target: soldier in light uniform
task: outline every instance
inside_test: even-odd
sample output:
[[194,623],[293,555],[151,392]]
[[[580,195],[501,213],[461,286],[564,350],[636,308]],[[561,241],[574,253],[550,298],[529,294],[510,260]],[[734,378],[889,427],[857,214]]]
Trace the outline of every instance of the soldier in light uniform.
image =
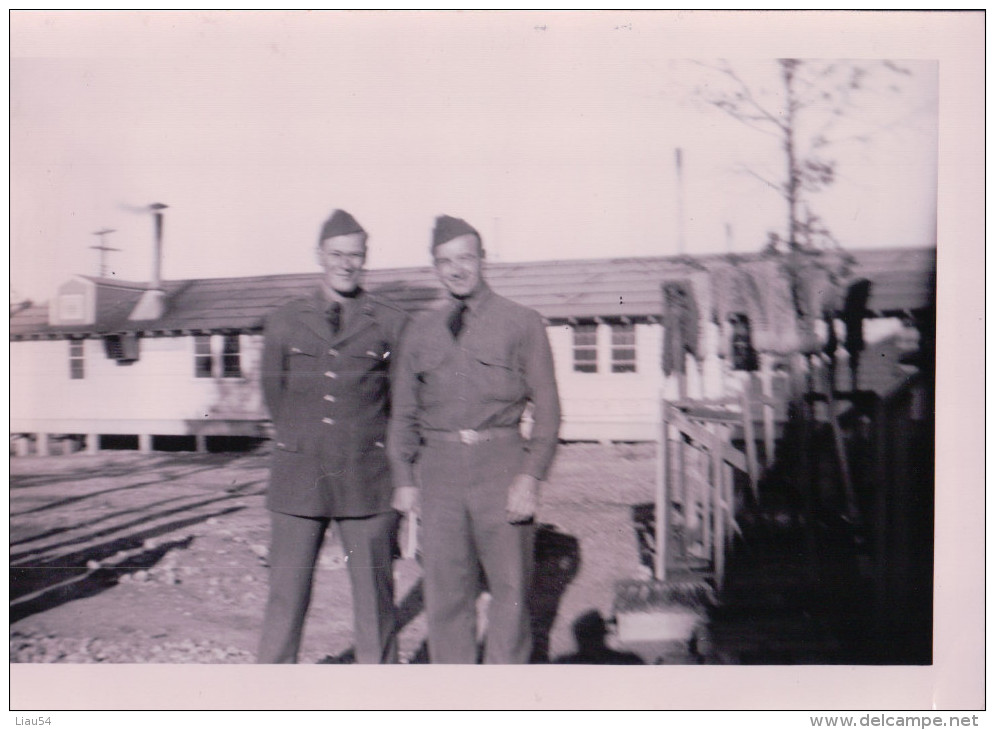
[[349,213],[337,209],[322,226],[316,255],[324,273],[320,286],[309,296],[289,301],[266,320],[262,364],[262,390],[275,427],[275,446],[266,505],[271,512],[270,586],[258,656],[259,663],[296,663],[305,616],[309,606],[314,568],[328,525],[333,519],[345,550],[353,595],[356,661],[363,663],[385,663],[397,661],[396,626],[392,567],[399,515],[391,506],[393,492],[385,447],[389,405],[389,368],[407,318],[402,310],[365,292],[359,284],[366,255],[367,234]]
[[[540,314],[492,292],[482,274],[484,252],[478,232],[461,219],[440,215],[433,230],[432,253],[437,275],[450,294],[446,308],[419,315],[407,328],[392,378],[392,410],[388,445],[396,487],[394,507],[409,513],[420,512],[429,654],[433,663],[476,663],[477,656],[476,597],[481,566],[492,598],[488,611],[485,662],[498,664],[527,663],[531,648],[529,601],[534,559],[535,518],[541,481],[545,478],[557,445],[560,411],[551,350]],[[523,439],[519,426],[528,403],[533,404],[531,435]]]

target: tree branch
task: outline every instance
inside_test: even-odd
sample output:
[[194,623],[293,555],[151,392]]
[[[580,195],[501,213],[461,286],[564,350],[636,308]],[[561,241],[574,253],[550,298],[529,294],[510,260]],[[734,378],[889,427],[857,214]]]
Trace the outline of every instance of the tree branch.
[[[737,75],[727,62],[719,66],[712,66],[703,63],[699,63],[702,67],[709,68],[724,75],[733,81],[740,90],[731,94],[723,93],[711,98],[704,94],[705,101],[720,109],[740,121],[766,122],[775,126],[782,134],[785,130],[785,126],[778,117],[772,113],[756,99],[751,88]],[[759,131],[763,131],[758,127],[754,126]],[[753,109],[752,113],[746,109]]]
[[745,173],[753,177],[766,186],[774,189],[777,193],[783,197],[785,194],[784,186],[781,184],[773,182],[764,177],[748,166],[740,165],[737,169],[738,172]]

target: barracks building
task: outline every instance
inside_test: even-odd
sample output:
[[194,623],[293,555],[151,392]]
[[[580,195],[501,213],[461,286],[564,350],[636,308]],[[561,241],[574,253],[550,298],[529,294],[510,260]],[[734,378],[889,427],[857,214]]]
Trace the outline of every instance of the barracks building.
[[[787,389],[785,358],[819,352],[832,323],[859,316],[864,340],[856,387],[884,393],[907,375],[902,357],[921,335],[913,325],[934,297],[935,248],[862,250],[808,255],[801,263],[773,253],[627,258],[486,264],[486,277],[494,291],[538,311],[545,319],[554,355],[563,411],[561,438],[566,441],[655,441],[660,397],[719,397],[746,387],[755,370],[765,371],[772,395]],[[318,273],[135,282],[78,275],[60,286],[50,302],[12,309],[10,321],[10,424],[12,453],[20,455],[120,448],[184,450],[222,450],[235,439],[268,439],[271,427],[260,396],[259,371],[264,317],[280,304],[318,285]],[[443,291],[431,267],[367,270],[364,287],[413,312],[442,304]],[[788,287],[788,269],[803,273],[800,287]]]

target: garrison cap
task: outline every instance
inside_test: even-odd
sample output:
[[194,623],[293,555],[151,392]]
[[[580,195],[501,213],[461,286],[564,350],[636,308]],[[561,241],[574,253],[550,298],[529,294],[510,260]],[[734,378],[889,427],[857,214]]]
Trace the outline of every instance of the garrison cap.
[[480,233],[464,220],[446,215],[441,215],[436,218],[433,232],[431,249],[433,250],[438,246],[447,242],[457,237],[470,234],[476,236],[478,240],[481,240]]
[[324,223],[321,230],[319,238],[319,243],[329,238],[356,233],[367,233],[357,221],[347,212],[337,208]]
[[600,638],[605,636],[608,632],[607,626],[605,620],[597,610],[591,610],[586,612],[576,619],[573,625],[573,632],[578,639],[587,638]]

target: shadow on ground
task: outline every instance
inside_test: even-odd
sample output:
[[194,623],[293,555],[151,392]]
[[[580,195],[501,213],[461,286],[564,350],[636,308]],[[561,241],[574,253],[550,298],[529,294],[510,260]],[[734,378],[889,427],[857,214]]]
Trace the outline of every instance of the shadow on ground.
[[[122,576],[153,567],[171,550],[188,547],[193,536],[174,534],[192,526],[242,510],[244,497],[262,494],[265,484],[260,480],[245,480],[226,486],[211,486],[213,493],[205,495],[201,488],[161,499],[165,485],[181,485],[197,474],[213,471],[244,455],[236,454],[213,454],[194,457],[183,455],[158,457],[143,465],[141,474],[136,474],[135,464],[128,460],[122,463],[101,465],[79,471],[11,476],[11,489],[22,499],[31,488],[57,486],[70,482],[80,483],[95,477],[146,477],[143,481],[44,502],[29,509],[11,512],[12,528],[22,518],[16,538],[10,544],[10,623],[81,598],[93,596],[116,585]],[[33,533],[25,532],[35,525],[44,525],[44,516],[72,507],[80,511],[68,521],[62,518],[55,525]],[[104,512],[98,507],[111,494],[119,509]],[[156,474],[155,479],[147,479],[149,470]]]
[[[561,600],[568,585],[578,574],[580,567],[579,541],[574,537],[559,531],[555,525],[542,524],[537,527],[535,547],[535,571],[530,603],[533,645],[530,663],[549,663],[550,632],[557,616]],[[398,632],[404,629],[424,608],[423,584],[420,579],[402,600],[398,609]],[[354,648],[350,647],[337,655],[328,655],[317,663],[325,664],[353,663],[355,659]],[[422,664],[431,662],[427,642],[422,642],[408,663]],[[478,649],[478,663],[483,660],[485,643],[481,643]],[[482,575],[480,590],[487,591]]]

